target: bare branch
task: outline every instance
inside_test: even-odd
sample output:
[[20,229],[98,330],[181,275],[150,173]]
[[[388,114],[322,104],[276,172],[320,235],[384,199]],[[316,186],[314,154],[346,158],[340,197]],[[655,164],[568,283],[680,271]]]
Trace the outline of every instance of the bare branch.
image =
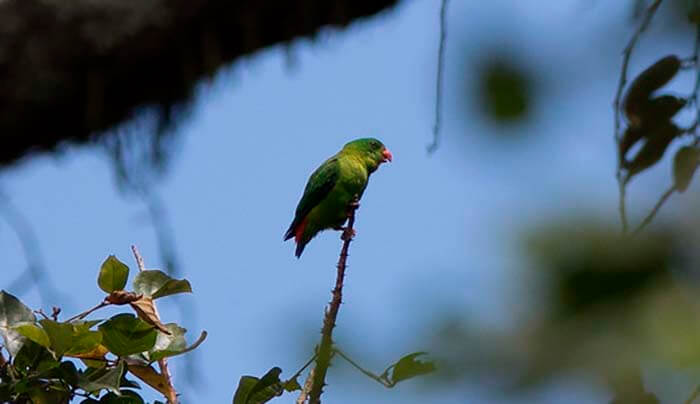
[[353,238],[354,234],[353,228],[355,220],[355,212],[359,207],[358,198],[356,195],[353,201],[348,208],[348,225],[344,228],[341,238],[343,242],[337,267],[337,274],[335,286],[332,292],[332,298],[325,312],[322,331],[322,336],[316,361],[315,371],[312,381],[312,386],[309,395],[309,404],[320,404],[320,397],[323,391],[326,375],[333,352],[332,332],[335,326],[339,308],[342,302],[342,292],[349,246]]
[[439,141],[439,137],[441,126],[442,100],[442,93],[444,69],[444,59],[446,36],[446,13],[448,0],[441,0],[440,17],[440,33],[438,53],[438,59],[436,76],[435,105],[433,133],[433,141],[428,145],[427,150],[430,155],[432,153],[437,149]]
[[304,404],[308,398],[308,396],[313,385],[313,381],[315,374],[315,368],[312,368],[310,371],[308,376],[301,391],[301,392],[296,401],[296,404]]

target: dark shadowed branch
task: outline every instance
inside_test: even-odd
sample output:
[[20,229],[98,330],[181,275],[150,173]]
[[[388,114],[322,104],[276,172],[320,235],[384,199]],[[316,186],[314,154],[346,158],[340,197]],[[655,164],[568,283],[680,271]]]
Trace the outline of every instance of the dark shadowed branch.
[[[651,21],[662,1],[663,0],[655,0],[647,9],[640,24],[630,39],[623,52],[623,58],[619,81],[613,105],[614,111],[614,137],[616,144],[619,144],[622,138],[621,115],[621,103],[623,91],[627,82],[627,78],[629,63],[632,53],[641,35],[646,29]],[[626,210],[626,188],[628,177],[622,170],[622,157],[617,151],[618,161],[616,173],[619,189],[619,210],[623,234],[628,232],[628,222]]]
[[343,285],[349,246],[354,236],[354,232],[353,228],[355,220],[355,213],[359,206],[357,195],[348,209],[348,222],[343,231],[341,238],[343,242],[337,267],[337,275],[334,289],[332,291],[332,298],[325,312],[322,330],[321,342],[319,346],[312,380],[312,384],[309,393],[309,404],[319,404],[324,385],[327,372],[333,352],[333,345],[332,334],[335,326],[338,313],[342,300]]
[[448,0],[442,0],[440,11],[440,32],[438,54],[436,77],[435,104],[433,135],[433,141],[427,146],[428,153],[432,153],[437,149],[439,142],[439,137],[441,126],[442,100],[442,93],[444,70],[444,59],[446,35],[446,13]]

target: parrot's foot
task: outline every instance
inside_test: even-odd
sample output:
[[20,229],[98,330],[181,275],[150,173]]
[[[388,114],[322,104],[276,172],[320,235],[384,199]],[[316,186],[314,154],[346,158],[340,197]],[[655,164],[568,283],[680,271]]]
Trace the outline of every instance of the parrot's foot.
[[339,227],[334,229],[341,231],[342,231],[341,236],[341,240],[346,241],[355,237],[357,232],[353,229],[348,228],[350,227]]

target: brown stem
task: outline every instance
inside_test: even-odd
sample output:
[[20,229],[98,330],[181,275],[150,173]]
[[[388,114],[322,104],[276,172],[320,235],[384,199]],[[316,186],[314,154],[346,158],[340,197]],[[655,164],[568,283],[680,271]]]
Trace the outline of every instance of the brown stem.
[[315,373],[315,368],[312,368],[309,373],[300,394],[296,400],[296,404],[304,404],[306,401],[313,384],[313,381]]
[[94,307],[84,312],[72,317],[65,322],[69,323],[76,320],[80,320],[86,317],[93,312],[97,310],[106,306],[112,304],[105,299],[100,303]]
[[[162,375],[167,383],[167,394],[164,394],[167,400],[168,404],[178,404],[178,399],[176,391],[172,382],[172,377],[168,367],[167,358],[163,358],[157,361]],[[134,244],[131,248],[137,264],[139,271],[145,271],[145,263],[138,249]],[[160,317],[154,301],[153,306],[155,317],[160,321]]]
[[322,336],[312,380],[312,386],[309,395],[309,404],[320,404],[320,397],[323,391],[327,372],[333,352],[332,347],[332,333],[335,326],[340,305],[342,302],[342,291],[349,246],[353,238],[353,228],[355,220],[355,213],[359,206],[357,195],[350,205],[348,211],[348,223],[341,237],[343,244],[337,266],[337,274],[335,286],[332,292],[332,298],[325,312],[322,331]]

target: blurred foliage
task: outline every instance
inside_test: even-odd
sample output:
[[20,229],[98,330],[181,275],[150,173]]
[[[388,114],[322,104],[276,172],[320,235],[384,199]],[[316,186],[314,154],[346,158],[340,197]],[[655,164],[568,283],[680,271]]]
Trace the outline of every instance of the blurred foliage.
[[[152,366],[153,362],[188,352],[200,345],[206,337],[205,331],[193,345],[187,346],[184,329],[173,323],[158,327],[155,323],[161,324],[152,299],[174,294],[192,292],[188,281],[173,279],[159,271],[140,271],[132,283],[137,293],[124,291],[130,269],[113,255],[105,260],[100,269],[97,284],[108,295],[98,306],[66,321],[58,321],[59,310],[55,308],[51,319],[41,311],[34,312],[14,296],[4,291],[0,291],[0,332],[5,350],[10,354],[7,360],[0,349],[0,402],[25,403],[67,403],[75,399],[85,398],[80,403],[138,404],[145,402],[135,390],[141,387],[126,377],[130,374],[156,389],[171,403],[176,403],[176,393],[166,372],[158,373]],[[112,305],[131,305],[138,316],[128,313],[117,314],[106,320],[83,321],[89,314],[102,307]],[[78,368],[76,360],[82,360],[84,367]],[[44,317],[37,320],[35,313]]]
[[524,238],[525,251],[534,270],[527,276],[528,288],[539,292],[537,301],[523,299],[537,308],[531,318],[521,319],[519,327],[506,331],[486,330],[478,326],[452,320],[444,322],[436,336],[436,344],[442,352],[450,352],[444,358],[448,379],[485,375],[492,383],[512,392],[545,385],[567,374],[610,389],[616,394],[616,403],[631,402],[656,402],[653,394],[644,391],[638,378],[633,377],[642,363],[654,363],[677,369],[700,366],[700,285],[693,281],[692,272],[698,263],[690,259],[691,252],[681,240],[688,237],[675,227],[633,237],[625,236],[601,219],[575,220],[570,220],[529,233]]
[[526,72],[512,61],[504,57],[485,61],[479,68],[477,76],[479,81],[479,99],[485,113],[494,121],[506,123],[521,120],[528,114],[532,101],[532,81]]

